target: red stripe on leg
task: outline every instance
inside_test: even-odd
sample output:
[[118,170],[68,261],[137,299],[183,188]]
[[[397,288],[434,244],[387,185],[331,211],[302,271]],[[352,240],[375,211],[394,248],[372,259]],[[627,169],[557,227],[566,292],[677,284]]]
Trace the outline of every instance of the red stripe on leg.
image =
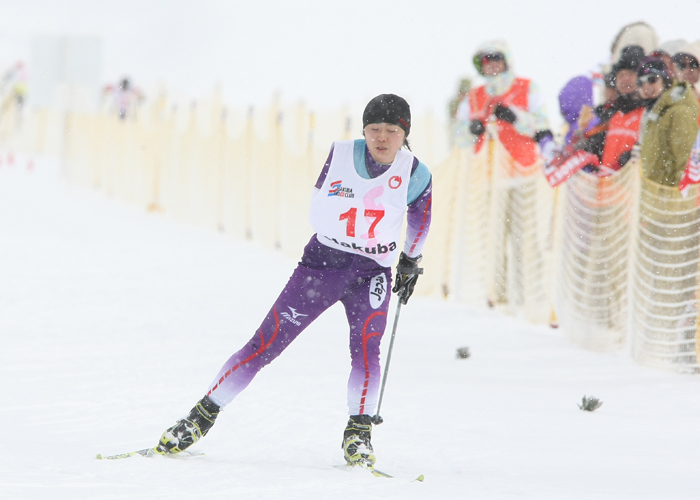
[[362,341],[363,359],[365,371],[364,389],[361,397],[359,414],[364,414],[364,409],[366,398],[367,390],[369,383],[370,374],[367,351],[367,343],[368,339],[379,334],[379,332],[374,332],[367,334],[368,327],[371,320],[380,315],[386,316],[385,312],[377,311],[368,317],[363,326],[362,337]]
[[273,313],[275,320],[275,329],[269,341],[265,344],[264,335],[261,328],[259,332],[261,340],[261,345],[259,349],[249,357],[238,363],[226,373],[225,377],[222,377],[218,383],[206,394],[209,395],[218,388],[225,378],[242,366],[246,364],[269,348],[269,347],[276,338],[279,331],[280,322],[275,308],[273,306]]

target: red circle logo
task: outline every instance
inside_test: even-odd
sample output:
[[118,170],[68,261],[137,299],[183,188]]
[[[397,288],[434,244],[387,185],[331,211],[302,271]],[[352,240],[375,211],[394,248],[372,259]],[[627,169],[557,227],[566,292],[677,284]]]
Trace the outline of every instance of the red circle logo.
[[396,189],[401,186],[402,182],[402,178],[399,176],[394,176],[389,179],[388,184],[391,189]]

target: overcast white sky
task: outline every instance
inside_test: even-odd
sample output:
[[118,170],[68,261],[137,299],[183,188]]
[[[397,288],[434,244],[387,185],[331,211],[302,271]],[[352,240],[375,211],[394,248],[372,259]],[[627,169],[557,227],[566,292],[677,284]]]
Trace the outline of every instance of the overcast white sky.
[[442,114],[460,76],[476,74],[470,60],[474,50],[484,39],[503,38],[510,43],[517,72],[538,82],[547,96],[550,114],[557,112],[556,94],[569,78],[592,69],[609,55],[611,41],[623,25],[642,19],[654,25],[662,41],[681,37],[691,41],[700,38],[700,0],[575,1],[521,0],[458,1],[430,0],[343,1],[327,0],[219,0],[0,0],[0,60],[6,65],[20,57],[28,60],[31,36],[51,34],[96,35],[103,39],[103,81],[115,81],[124,74],[146,87],[161,82],[193,99],[208,93],[216,82],[221,82],[227,104],[264,104],[278,88],[285,100],[303,99],[312,106],[336,107],[364,102],[378,93],[393,92],[405,96],[416,110],[432,109]]

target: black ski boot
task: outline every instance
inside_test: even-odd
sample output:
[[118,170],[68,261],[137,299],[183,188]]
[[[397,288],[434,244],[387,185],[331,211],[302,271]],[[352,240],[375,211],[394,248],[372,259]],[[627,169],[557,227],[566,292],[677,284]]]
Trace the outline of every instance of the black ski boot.
[[196,404],[187,417],[177,421],[176,424],[166,430],[161,437],[159,443],[156,448],[157,452],[163,454],[176,454],[186,449],[206,435],[213,425],[220,411],[220,407],[213,402],[206,396]]
[[349,466],[359,465],[366,468],[372,468],[376,461],[371,443],[372,419],[370,415],[363,414],[350,416],[347,426],[344,432],[343,445],[344,457]]

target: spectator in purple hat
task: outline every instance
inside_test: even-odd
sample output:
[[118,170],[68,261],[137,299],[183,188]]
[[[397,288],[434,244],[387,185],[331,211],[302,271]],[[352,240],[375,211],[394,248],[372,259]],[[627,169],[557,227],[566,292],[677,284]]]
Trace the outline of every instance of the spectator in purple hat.
[[[565,145],[572,144],[572,139],[576,136],[580,137],[584,132],[591,129],[600,123],[600,119],[596,116],[589,120],[585,117],[591,113],[593,106],[593,85],[592,80],[584,76],[577,76],[570,80],[559,93],[560,112],[569,125],[569,129],[565,137]],[[583,125],[584,130],[581,130],[581,125]]]

